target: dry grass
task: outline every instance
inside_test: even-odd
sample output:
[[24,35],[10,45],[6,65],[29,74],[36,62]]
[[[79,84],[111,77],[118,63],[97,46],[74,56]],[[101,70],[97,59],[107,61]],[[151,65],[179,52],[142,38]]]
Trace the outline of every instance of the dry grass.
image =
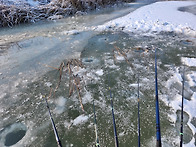
[[82,101],[81,88],[81,80],[82,78],[77,74],[75,75],[73,71],[74,68],[77,68],[79,71],[79,68],[84,68],[84,67],[81,61],[77,59],[72,59],[68,61],[67,60],[66,65],[63,61],[60,65],[59,68],[54,67],[47,65],[43,65],[45,66],[56,70],[59,71],[58,81],[56,87],[54,88],[51,87],[49,94],[49,97],[55,97],[55,93],[57,92],[59,87],[61,83],[62,77],[64,75],[69,75],[69,97],[72,96],[73,93],[76,92],[78,97],[81,108],[83,112],[85,111],[84,108]]
[[[119,50],[121,49],[116,46],[114,46],[115,49],[119,56],[125,57],[124,58],[129,66],[133,68],[132,62],[131,64],[127,57],[126,53],[121,50]],[[112,56],[114,56],[114,60],[116,60],[115,50],[114,52],[113,50],[114,55]]]
[[[22,6],[10,5],[0,4],[0,27],[8,26],[11,27],[18,24],[23,23],[35,22],[39,20],[46,19],[50,19],[61,18],[64,16],[75,14],[76,12],[80,11],[84,12],[85,11],[93,10],[99,7],[103,7],[107,5],[116,3],[118,1],[116,0],[54,0],[49,3],[50,4],[43,5],[36,7],[31,7],[26,5]],[[120,1],[127,1],[125,0],[117,0]],[[130,1],[134,1],[132,0],[127,0]]]

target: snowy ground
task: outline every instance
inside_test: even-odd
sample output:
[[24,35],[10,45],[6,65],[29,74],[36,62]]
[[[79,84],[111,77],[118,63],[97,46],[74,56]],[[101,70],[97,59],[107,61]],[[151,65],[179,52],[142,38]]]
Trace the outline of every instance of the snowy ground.
[[129,14],[125,16],[111,21],[105,24],[98,27],[97,29],[100,30],[122,30],[125,32],[132,32],[140,34],[142,33],[145,35],[157,32],[158,34],[162,31],[173,32],[180,33],[193,36],[196,36],[196,15],[186,12],[178,11],[178,8],[183,7],[189,6],[196,5],[196,2],[186,1],[187,2],[181,1],[168,1],[166,2],[157,2],[150,5],[148,5],[138,9],[132,13]]
[[25,5],[23,4],[31,6],[35,7],[33,6],[38,6],[39,4],[39,2],[38,1],[28,0],[11,0],[3,1],[5,0],[0,0],[1,3],[5,4],[9,4],[20,5]]
[[19,5],[20,6],[21,5],[25,5],[23,4],[28,5],[32,7],[35,7],[40,5],[41,4],[46,4],[50,1],[44,0],[0,0],[0,3],[6,4],[10,4]]

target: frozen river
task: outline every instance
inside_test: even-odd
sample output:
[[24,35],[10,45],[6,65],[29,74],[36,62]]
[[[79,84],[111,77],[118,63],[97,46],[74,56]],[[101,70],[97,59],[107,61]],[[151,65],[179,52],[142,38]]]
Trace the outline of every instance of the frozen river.
[[[190,103],[195,104],[196,94],[196,66],[190,63],[195,63],[196,51],[195,38],[191,36],[180,35],[173,32],[162,32],[155,35],[148,36],[131,33],[127,34],[120,31],[95,31],[96,26],[118,17],[123,16],[146,4],[134,3],[128,7],[123,7],[106,9],[81,16],[70,17],[54,22],[41,22],[34,24],[22,25],[12,29],[4,28],[0,30],[0,99],[0,146],[8,146],[19,147],[23,146],[42,147],[52,147],[57,145],[55,139],[45,103],[41,97],[50,95],[50,87],[55,88],[58,83],[59,77],[59,71],[54,69],[59,67],[62,62],[66,63],[69,59],[78,59],[83,62],[84,68],[79,67],[73,68],[73,74],[81,81],[81,95],[85,112],[81,109],[76,88],[72,95],[69,97],[69,75],[64,69],[60,86],[53,96],[49,99],[49,103],[63,146],[70,147],[79,147],[94,146],[95,142],[93,107],[93,99],[95,102],[95,107],[97,116],[98,134],[101,146],[114,146],[112,119],[109,97],[108,87],[111,87],[113,98],[117,129],[119,137],[119,145],[124,147],[131,146],[137,146],[137,75],[140,74],[141,116],[141,144],[148,147],[155,146],[156,139],[155,118],[154,77],[154,48],[157,48],[158,62],[158,74],[160,105],[161,126],[163,146],[179,146],[180,114],[181,77],[182,73],[182,69],[185,65],[185,102],[184,143],[195,146],[195,136],[196,114],[194,109],[191,114],[188,108],[193,108]],[[121,52],[125,53],[132,66],[127,63],[124,57],[115,48],[115,46],[119,47]]]

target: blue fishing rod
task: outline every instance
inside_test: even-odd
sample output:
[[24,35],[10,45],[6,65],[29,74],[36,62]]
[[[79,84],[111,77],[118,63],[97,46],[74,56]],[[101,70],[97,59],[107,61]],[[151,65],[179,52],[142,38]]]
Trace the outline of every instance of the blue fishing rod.
[[137,90],[138,98],[138,147],[140,147],[140,102],[139,104],[140,100],[139,90],[140,91],[139,85],[140,87],[139,82],[139,71],[138,73],[138,92]]
[[113,103],[112,96],[111,89],[109,86],[110,96],[111,106],[112,110],[113,124],[114,135],[115,143],[115,147],[119,147],[118,139],[116,126],[114,112]]
[[46,104],[49,114],[49,115],[52,125],[55,137],[58,147],[62,147],[61,141],[60,141],[56,127],[53,119],[51,114],[50,110],[47,100],[48,99],[44,96],[43,96],[45,100]]
[[97,124],[96,117],[95,108],[94,101],[93,99],[93,104],[94,118],[94,125],[95,129],[96,143],[96,147],[100,147],[99,142],[99,140],[97,130]]
[[180,147],[182,147],[183,141],[183,112],[184,98],[184,78],[185,66],[183,70],[182,83],[182,100],[181,113],[181,123],[180,136]]
[[160,147],[162,146],[161,143],[161,135],[160,124],[159,109],[158,93],[158,89],[157,74],[157,61],[156,48],[155,51],[155,92],[156,96],[155,97],[156,111],[156,136],[157,138],[156,147]]
[[[140,147],[141,143],[140,142],[140,135],[141,137],[140,129],[141,131],[140,126],[140,96],[139,91],[140,93],[140,75],[138,70],[138,78],[137,82],[138,86],[137,92],[138,100],[138,147]],[[140,50],[139,52],[139,60],[140,58]],[[140,63],[140,60],[139,61]]]

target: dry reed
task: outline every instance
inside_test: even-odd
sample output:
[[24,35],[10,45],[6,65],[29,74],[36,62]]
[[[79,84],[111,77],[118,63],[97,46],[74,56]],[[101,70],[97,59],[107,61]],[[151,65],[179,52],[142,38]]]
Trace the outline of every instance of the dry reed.
[[[42,5],[35,7],[31,7],[27,5],[7,5],[0,2],[0,27],[8,26],[9,27],[23,23],[35,22],[39,20],[46,19],[58,19],[68,15],[72,15],[78,12],[83,12],[96,9],[108,5],[116,3],[120,1],[128,1],[126,0],[53,0],[48,4]],[[128,0],[129,2],[134,0]]]
[[73,69],[76,67],[79,71],[79,68],[84,68],[84,67],[81,61],[77,59],[72,59],[68,61],[67,61],[66,65],[63,61],[60,65],[59,68],[58,68],[43,64],[44,66],[49,67],[51,68],[59,71],[58,81],[55,89],[53,90],[51,87],[49,95],[51,98],[52,92],[54,97],[55,97],[55,93],[56,93],[61,83],[62,78],[63,74],[63,70],[65,74],[66,73],[68,72],[69,76],[69,97],[73,94],[74,90],[76,90],[80,104],[82,111],[84,111],[84,107],[82,103],[81,86],[81,79],[78,74],[75,75],[73,71]]

